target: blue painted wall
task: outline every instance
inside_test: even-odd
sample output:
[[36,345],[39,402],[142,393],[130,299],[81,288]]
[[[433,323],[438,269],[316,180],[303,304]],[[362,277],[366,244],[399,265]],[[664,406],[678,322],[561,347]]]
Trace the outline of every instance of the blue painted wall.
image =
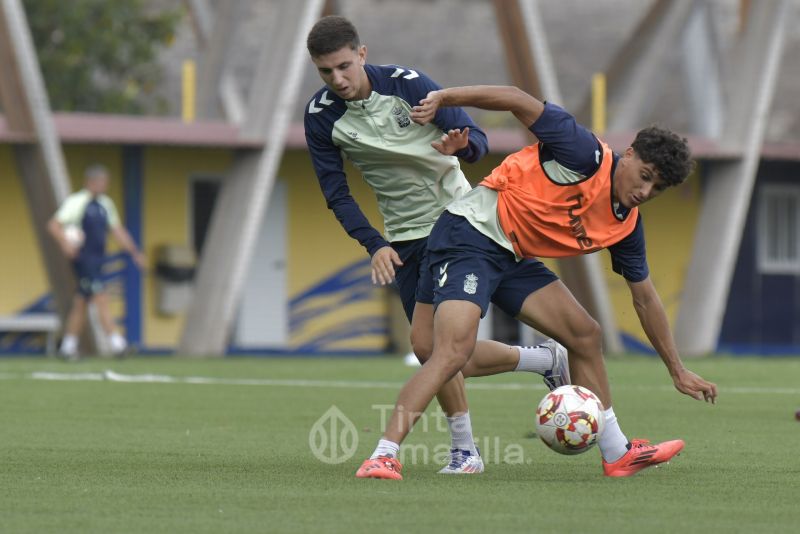
[[767,354],[800,353],[800,277],[794,275],[761,274],[758,268],[757,243],[757,226],[760,192],[765,184],[784,184],[800,186],[800,166],[791,162],[762,162],[747,219],[722,327],[719,343],[720,350],[738,352]]

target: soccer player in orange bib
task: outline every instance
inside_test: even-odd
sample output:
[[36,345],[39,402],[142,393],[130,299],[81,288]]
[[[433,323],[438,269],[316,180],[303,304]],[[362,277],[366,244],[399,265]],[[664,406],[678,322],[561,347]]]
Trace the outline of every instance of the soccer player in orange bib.
[[[661,301],[649,276],[642,219],[638,206],[685,180],[693,167],[686,140],[660,127],[643,128],[623,154],[616,154],[560,107],[540,101],[513,86],[471,86],[432,91],[412,111],[411,120],[426,125],[441,107],[466,106],[512,112],[537,138],[539,142],[507,157],[479,186],[449,205],[436,224],[428,240],[430,268],[434,283],[434,347],[432,356],[402,389],[384,435],[371,458],[365,461],[355,476],[397,479],[402,467],[396,459],[400,444],[443,383],[460,371],[471,377],[506,371],[501,365],[471,357],[479,322],[495,292],[509,279],[556,276],[534,258],[575,256],[609,248],[613,270],[625,278],[642,328],[665,364],[677,390],[698,400],[716,401],[716,386],[685,368],[678,353]],[[572,383],[589,388],[599,396],[605,408],[606,426],[599,442],[605,476],[630,476],[647,467],[667,461],[681,451],[685,443],[678,439],[654,445],[645,439],[627,439],[615,417],[602,351],[602,330],[558,278],[528,293],[516,318],[567,346]]]

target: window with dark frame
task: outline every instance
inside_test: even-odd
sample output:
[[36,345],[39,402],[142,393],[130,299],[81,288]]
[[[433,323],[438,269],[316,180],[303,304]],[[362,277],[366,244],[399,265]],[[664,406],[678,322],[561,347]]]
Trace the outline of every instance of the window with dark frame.
[[765,185],[761,190],[760,195],[757,232],[758,238],[758,267],[760,272],[767,274],[800,274],[800,187],[787,185]]

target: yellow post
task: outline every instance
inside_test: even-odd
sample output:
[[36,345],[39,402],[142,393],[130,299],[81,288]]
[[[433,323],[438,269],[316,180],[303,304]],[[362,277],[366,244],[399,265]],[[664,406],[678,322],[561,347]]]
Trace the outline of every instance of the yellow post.
[[738,33],[740,34],[744,33],[744,31],[748,23],[748,17],[750,6],[750,0],[740,0],[739,7],[739,22]]
[[196,75],[195,62],[192,60],[185,60],[182,65],[182,118],[185,123],[190,123],[194,121],[195,117]]
[[606,77],[603,72],[593,74],[592,81],[592,128],[595,133],[599,135],[605,134],[606,126]]

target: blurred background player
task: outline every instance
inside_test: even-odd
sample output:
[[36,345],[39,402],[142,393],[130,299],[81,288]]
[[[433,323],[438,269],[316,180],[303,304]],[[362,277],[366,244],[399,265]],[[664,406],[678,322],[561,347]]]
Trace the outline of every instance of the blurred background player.
[[[485,135],[461,108],[440,109],[426,127],[413,123],[409,116],[411,109],[431,91],[440,87],[420,71],[404,67],[366,64],[367,48],[361,44],[355,26],[342,16],[328,16],[318,21],[307,36],[307,48],[320,76],[326,85],[315,94],[306,107],[304,124],[307,143],[315,170],[328,206],[349,235],[363,246],[371,257],[372,282],[381,285],[397,283],[406,316],[411,323],[411,344],[418,359],[423,363],[432,353],[433,283],[427,260],[427,237],[445,206],[472,188],[460,168],[458,157],[472,163],[484,156],[488,149]],[[462,374],[456,372],[436,395],[446,415],[452,438],[451,461],[440,473],[477,473],[483,471],[483,464],[474,442]],[[570,382],[566,350],[551,340],[537,347],[512,347],[493,341],[479,341],[475,352],[486,352],[486,360],[510,362],[510,370],[537,372],[545,377],[545,383],[551,388]],[[351,195],[343,167],[342,152],[356,165],[376,195],[386,234],[386,239],[369,222]]]
[[[662,303],[649,277],[642,220],[637,207],[685,180],[693,166],[686,141],[670,131],[655,127],[643,129],[623,155],[615,154],[561,107],[543,103],[515,87],[477,86],[432,91],[412,112],[412,120],[427,125],[442,106],[473,106],[487,110],[511,111],[540,141],[507,157],[480,185],[450,205],[436,224],[428,240],[431,271],[441,277],[435,289],[434,349],[429,361],[403,386],[381,442],[355,475],[360,477],[400,479],[402,466],[396,459],[400,444],[441,385],[468,366],[482,366],[472,352],[480,319],[507,280],[530,280],[530,289],[516,318],[561,342],[569,349],[572,381],[597,393],[605,408],[605,429],[599,440],[605,476],[631,476],[643,468],[667,461],[683,449],[682,439],[654,445],[645,440],[629,440],[622,432],[614,414],[602,350],[602,330],[559,279],[535,257],[569,257],[609,248],[614,271],[625,277],[641,327],[664,362],[677,390],[699,400],[715,401],[717,387],[685,368],[677,351]],[[503,371],[484,362],[486,370]],[[521,262],[521,258],[531,258],[536,264]]]
[[117,329],[111,317],[102,273],[108,230],[112,233],[119,245],[130,254],[133,260],[139,268],[145,268],[146,260],[133,241],[130,235],[121,223],[113,201],[106,194],[110,174],[104,166],[96,164],[88,167],[84,174],[85,181],[84,188],[67,197],[48,224],[48,230],[58,243],[65,256],[71,260],[77,277],[77,292],[73,299],[59,353],[66,359],[78,359],[78,339],[86,321],[87,307],[90,302],[95,304],[103,330],[108,337],[113,354],[123,354],[127,348],[127,342]]

